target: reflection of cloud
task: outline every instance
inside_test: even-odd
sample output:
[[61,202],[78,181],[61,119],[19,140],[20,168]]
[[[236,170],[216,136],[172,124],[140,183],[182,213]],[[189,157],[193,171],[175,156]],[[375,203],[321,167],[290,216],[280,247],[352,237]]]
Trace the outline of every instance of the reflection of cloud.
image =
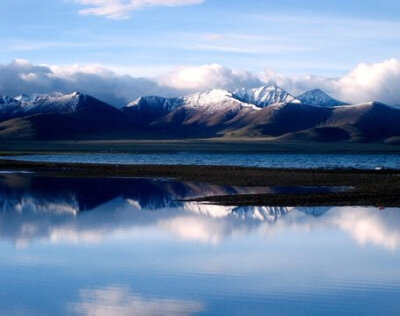
[[122,238],[139,234],[147,230],[156,230],[186,241],[195,242],[217,244],[224,240],[237,236],[242,236],[256,232],[268,237],[278,234],[284,234],[293,230],[307,232],[323,229],[337,229],[349,233],[360,245],[371,244],[378,245],[388,249],[397,249],[400,245],[400,214],[399,209],[387,209],[381,212],[373,207],[297,208],[256,207],[230,207],[191,203],[183,203],[182,208],[170,207],[158,209],[143,209],[137,204],[119,197],[91,211],[80,213],[76,215],[70,213],[52,212],[48,209],[44,212],[31,212],[30,208],[26,209],[22,208],[16,212],[0,214],[0,238],[11,241],[18,246],[25,246],[36,240],[54,243],[97,243],[110,238]]
[[360,245],[373,244],[377,245],[393,250],[398,248],[400,244],[399,209],[386,209],[379,213],[375,208],[354,208],[351,210],[340,208],[337,211],[331,214],[332,222],[345,231],[349,232]]
[[131,292],[128,288],[122,287],[110,287],[96,290],[85,289],[80,291],[80,302],[72,306],[76,313],[86,315],[109,316],[136,315],[188,315],[204,311],[204,306],[201,302],[169,299],[145,298],[136,294]]
[[160,228],[167,231],[183,240],[196,242],[216,244],[225,239],[235,236],[247,234],[255,230],[265,228],[269,231],[273,229],[272,225],[280,218],[295,208],[269,207],[235,207],[214,205],[191,202],[186,202],[183,206],[185,213],[177,216],[165,218],[159,221]]
[[208,204],[192,202],[187,202],[183,203],[182,208],[186,210],[195,214],[212,217],[217,218],[222,218],[227,216],[232,213],[232,207],[228,206],[224,206]]
[[194,241],[199,242],[216,244],[231,234],[231,229],[226,221],[216,221],[206,217],[200,216],[182,216],[160,221],[160,228],[168,231],[183,240],[188,241]]

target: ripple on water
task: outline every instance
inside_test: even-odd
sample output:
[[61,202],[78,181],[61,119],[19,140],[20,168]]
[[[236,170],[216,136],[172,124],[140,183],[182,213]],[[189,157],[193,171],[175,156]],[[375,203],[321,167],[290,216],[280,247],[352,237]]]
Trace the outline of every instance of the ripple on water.
[[175,153],[155,153],[133,154],[115,154],[106,153],[98,154],[59,154],[37,155],[11,156],[3,157],[5,159],[12,159],[26,161],[57,162],[86,163],[113,164],[137,164],[200,165],[229,165],[255,167],[294,168],[342,168],[377,169],[400,169],[400,155],[396,154],[286,154],[254,154],[210,153],[182,152]]

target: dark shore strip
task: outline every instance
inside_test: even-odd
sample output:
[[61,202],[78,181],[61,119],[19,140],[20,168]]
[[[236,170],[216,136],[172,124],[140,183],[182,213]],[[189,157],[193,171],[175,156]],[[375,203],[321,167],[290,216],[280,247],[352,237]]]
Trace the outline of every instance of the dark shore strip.
[[334,206],[338,205],[400,207],[400,170],[374,170],[340,169],[329,170],[325,169],[276,169],[221,166],[145,165],[112,165],[30,162],[6,160],[0,160],[0,170],[17,171],[30,171],[50,176],[67,177],[128,177],[173,178],[184,181],[201,182],[223,185],[250,186],[344,186],[354,187],[351,191],[337,193],[281,194],[263,194],[208,197],[197,199],[195,201],[209,202],[226,205],[279,206]]

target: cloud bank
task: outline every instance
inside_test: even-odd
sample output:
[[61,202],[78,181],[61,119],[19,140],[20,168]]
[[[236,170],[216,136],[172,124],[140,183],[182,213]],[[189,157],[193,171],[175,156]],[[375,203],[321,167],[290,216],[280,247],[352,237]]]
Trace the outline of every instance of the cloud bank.
[[69,66],[60,66],[34,65],[27,61],[18,59],[7,65],[0,65],[0,95],[5,95],[16,96],[22,94],[39,94],[56,92],[67,93],[74,91],[79,91],[96,97],[115,106],[121,106],[126,105],[128,101],[144,95],[160,95],[171,96],[179,93],[172,88],[160,86],[155,80],[144,78],[136,78],[131,76],[118,74],[99,65],[84,66],[82,67],[77,65]]
[[92,15],[103,16],[110,19],[126,19],[130,17],[132,11],[143,9],[147,7],[158,7],[165,6],[169,7],[191,5],[199,4],[205,2],[205,0],[76,0],[77,3],[84,5],[89,7],[78,11],[82,15]]
[[181,96],[214,88],[233,90],[243,87],[257,87],[271,82],[275,82],[293,95],[297,95],[307,90],[317,88],[322,89],[336,98],[351,103],[358,103],[368,101],[378,101],[394,105],[400,105],[400,59],[391,59],[373,64],[361,63],[342,77],[327,77],[312,75],[285,75],[277,73],[272,70],[266,70],[258,74],[243,70],[233,69],[217,64],[212,64],[196,66],[181,66],[163,75],[152,78],[143,78],[119,74],[100,65],[78,66],[80,65],[64,66],[35,65],[25,60],[16,59],[9,64],[0,65],[0,95],[16,96],[22,94],[49,93],[56,92],[69,93],[73,91],[78,91],[89,94],[118,107],[124,105],[140,96],[153,95],[158,95],[166,97]]

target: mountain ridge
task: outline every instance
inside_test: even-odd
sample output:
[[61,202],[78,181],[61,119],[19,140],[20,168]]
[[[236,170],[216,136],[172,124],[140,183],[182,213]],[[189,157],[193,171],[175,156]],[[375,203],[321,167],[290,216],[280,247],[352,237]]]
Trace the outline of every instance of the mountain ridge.
[[270,84],[258,88],[248,89],[243,88],[236,91],[233,94],[236,98],[244,102],[250,103],[255,105],[258,107],[263,108],[270,105],[280,103],[298,103],[302,102],[295,97],[279,87],[275,84]]
[[0,96],[0,139],[89,139],[144,138],[203,138],[222,137],[236,138],[247,137],[262,137],[276,139],[303,139],[311,141],[381,141],[400,138],[400,108],[377,102],[368,102],[355,105],[350,105],[332,98],[320,89],[311,90],[295,97],[274,84],[252,89],[241,89],[234,92],[220,89],[213,89],[182,97],[167,98],[158,96],[141,97],[122,108],[118,109],[91,96],[75,92],[68,94],[57,93],[46,95],[20,96],[16,97]]

